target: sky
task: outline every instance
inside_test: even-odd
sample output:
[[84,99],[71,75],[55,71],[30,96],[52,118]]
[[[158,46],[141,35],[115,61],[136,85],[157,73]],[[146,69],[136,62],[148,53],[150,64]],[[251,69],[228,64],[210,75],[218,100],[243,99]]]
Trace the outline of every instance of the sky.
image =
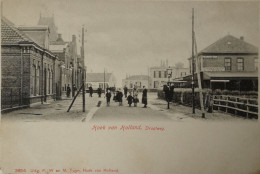
[[113,72],[117,79],[119,85],[127,75],[147,75],[149,66],[159,66],[161,61],[168,59],[169,65],[173,65],[178,62],[183,62],[187,68],[188,64],[187,58],[191,56],[192,48],[191,30],[192,24],[192,8],[194,8],[195,14],[195,29],[197,46],[199,51],[223,37],[230,34],[238,38],[244,35],[244,40],[254,45],[258,45],[259,29],[259,4],[256,2],[203,2],[187,1],[183,2],[179,1],[167,1],[153,0],[155,1],[141,0],[137,1],[133,0],[43,0],[3,0],[3,15],[17,25],[36,25],[39,19],[40,12],[42,16],[49,16],[54,15],[56,25],[59,33],[63,35],[64,40],[70,41],[74,33],[80,43],[80,37],[81,27],[84,25],[86,31],[85,36],[85,62],[88,72],[103,72],[105,68],[107,72]]

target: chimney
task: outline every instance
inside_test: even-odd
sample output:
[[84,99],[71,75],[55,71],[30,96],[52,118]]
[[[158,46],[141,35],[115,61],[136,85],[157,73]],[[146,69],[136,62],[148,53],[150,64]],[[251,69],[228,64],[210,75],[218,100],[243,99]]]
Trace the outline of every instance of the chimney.
[[244,42],[244,36],[242,36],[241,35],[240,40],[243,40]]

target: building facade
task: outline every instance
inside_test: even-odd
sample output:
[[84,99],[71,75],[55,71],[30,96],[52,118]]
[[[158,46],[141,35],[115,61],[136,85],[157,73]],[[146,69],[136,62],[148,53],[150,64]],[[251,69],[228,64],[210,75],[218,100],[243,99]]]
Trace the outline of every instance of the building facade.
[[146,75],[132,75],[134,76],[130,76],[122,80],[122,87],[126,87],[125,86],[129,89],[133,89],[135,87],[139,89],[144,87],[142,86],[144,86],[149,89],[152,87],[151,77],[150,77]]
[[[168,66],[167,63],[165,64],[161,64],[161,66],[155,66],[150,68],[151,86],[151,88],[155,89],[159,89],[160,88],[164,85],[170,80],[170,81],[174,81],[172,80],[177,79],[185,76],[189,74],[189,68],[179,68],[172,66]],[[172,72],[169,80],[168,74],[167,69],[168,69]]]
[[24,32],[19,30],[15,25],[6,18],[2,17],[1,20],[1,62],[2,72],[1,100],[2,108],[5,108],[5,105],[22,105],[46,101],[54,98],[55,92],[55,70],[56,56],[42,46],[38,44]]
[[[202,84],[203,88],[221,89],[238,90],[242,91],[253,90],[258,90],[258,51],[257,47],[245,42],[243,37],[237,38],[231,35],[227,35],[209,46],[198,53],[198,66],[201,73]],[[192,67],[191,58],[189,58],[190,72],[192,71]],[[198,73],[195,64],[194,64],[195,73]],[[187,77],[185,79],[189,81],[190,77]],[[194,62],[196,63],[196,59]]]
[[86,88],[89,88],[91,85],[94,90],[95,90],[100,87],[103,90],[107,88],[108,87],[115,87],[117,81],[113,73],[86,73]]

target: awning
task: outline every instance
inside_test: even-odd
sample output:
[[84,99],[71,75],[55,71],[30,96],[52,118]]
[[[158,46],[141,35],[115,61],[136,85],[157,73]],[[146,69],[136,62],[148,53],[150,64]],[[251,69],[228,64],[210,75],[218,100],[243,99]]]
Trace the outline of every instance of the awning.
[[250,80],[254,79],[257,80],[258,78],[258,73],[256,72],[203,72],[203,80]]
[[210,80],[210,82],[229,82],[231,80]]

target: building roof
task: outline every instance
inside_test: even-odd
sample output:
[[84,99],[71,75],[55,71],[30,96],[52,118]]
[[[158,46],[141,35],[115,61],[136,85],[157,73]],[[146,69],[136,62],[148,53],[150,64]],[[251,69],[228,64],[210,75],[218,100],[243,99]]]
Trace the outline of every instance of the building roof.
[[67,46],[67,44],[63,44],[65,45],[49,45],[49,47],[50,51],[55,52],[63,52],[64,50]]
[[18,30],[14,24],[4,17],[2,17],[1,20],[1,44],[14,45],[19,44],[21,42],[33,42],[33,40],[24,33]]
[[248,43],[243,40],[245,39],[239,39],[231,35],[228,35],[218,40],[201,51],[200,54],[203,53],[258,53],[258,48],[255,46]]
[[148,80],[148,77],[150,81],[151,78],[148,76],[146,75],[135,75],[128,77],[124,80]]
[[40,46],[46,49],[50,48],[49,47],[49,30],[48,26],[19,26],[18,29],[19,30],[26,34],[28,36],[36,43]]
[[44,17],[40,16],[38,23],[38,25],[47,25],[49,27],[50,31],[50,41],[53,42],[51,41],[56,41],[58,36],[57,32],[57,28],[54,21],[54,17],[53,16],[51,17]]
[[169,68],[173,69],[175,67],[171,66],[166,67],[168,66],[152,66],[154,67],[150,67],[150,69],[165,69],[165,71],[168,67]]
[[[104,73],[86,73],[86,82],[104,82]],[[105,73],[105,82],[108,82],[109,80],[112,75],[112,73]]]
[[[42,49],[44,47],[39,46],[36,42],[32,40],[30,36],[29,36],[23,32],[19,30],[18,29],[13,23],[6,18],[2,16],[1,19],[1,45],[12,45],[27,44],[31,44],[38,48],[38,49]],[[45,52],[54,57],[54,56],[49,50],[45,50]]]

